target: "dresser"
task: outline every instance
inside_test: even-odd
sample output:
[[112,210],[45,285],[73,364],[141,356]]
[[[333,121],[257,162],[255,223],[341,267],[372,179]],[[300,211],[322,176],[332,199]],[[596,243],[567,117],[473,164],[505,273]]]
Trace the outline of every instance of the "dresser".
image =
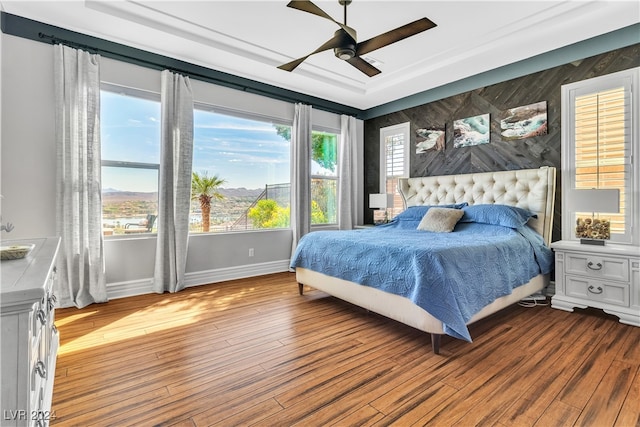
[[550,244],[555,253],[555,263],[556,293],[550,301],[553,308],[572,311],[576,308],[595,307],[618,317],[622,323],[640,327],[640,248],[636,246],[609,244],[598,246],[582,244],[576,241],[560,241]]
[[54,416],[51,412],[51,404],[57,352],[59,345],[59,336],[54,324],[54,308],[56,299],[53,293],[53,283],[55,275],[55,261],[59,246],[59,238],[44,238],[7,241],[2,241],[2,246],[19,245],[36,245],[25,258],[0,261],[0,291],[1,365],[1,402],[0,425],[4,427],[11,426],[47,426]]

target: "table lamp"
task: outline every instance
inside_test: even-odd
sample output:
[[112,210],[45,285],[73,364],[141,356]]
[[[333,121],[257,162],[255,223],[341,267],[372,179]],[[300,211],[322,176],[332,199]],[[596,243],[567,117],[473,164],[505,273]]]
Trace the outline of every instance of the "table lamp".
[[387,208],[393,206],[394,195],[387,193],[383,193],[379,194],[369,194],[369,208],[373,209],[377,209],[384,210],[384,219],[381,221],[374,221],[374,223],[386,223],[388,220],[387,212]]
[[573,212],[592,212],[591,217],[577,217],[576,222],[576,237],[580,238],[580,244],[605,245],[605,240],[610,240],[610,219],[605,219],[595,218],[595,213],[619,213],[619,206],[620,198],[618,189],[584,189],[573,191],[570,201],[570,207]]

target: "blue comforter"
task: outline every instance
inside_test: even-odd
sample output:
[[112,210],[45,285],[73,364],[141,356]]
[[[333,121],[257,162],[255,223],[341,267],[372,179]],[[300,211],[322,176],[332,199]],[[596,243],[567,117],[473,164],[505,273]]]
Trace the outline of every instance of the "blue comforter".
[[406,297],[442,322],[446,334],[468,341],[472,341],[466,324],[474,314],[499,297],[510,294],[514,288],[525,284],[537,275],[550,273],[553,263],[553,254],[544,243],[542,237],[528,227],[513,228],[481,223],[458,223],[452,233],[439,233],[417,230],[415,224],[403,220],[372,228],[347,231],[316,231],[303,236],[291,260],[291,266],[304,268]]

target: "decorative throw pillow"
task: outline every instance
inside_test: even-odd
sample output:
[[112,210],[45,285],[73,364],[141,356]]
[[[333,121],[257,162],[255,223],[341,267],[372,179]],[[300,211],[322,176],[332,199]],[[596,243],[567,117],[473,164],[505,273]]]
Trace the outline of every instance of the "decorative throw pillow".
[[420,221],[424,216],[428,210],[434,207],[443,208],[448,208],[461,209],[469,205],[466,201],[458,204],[434,205],[427,205],[411,206],[406,209],[394,217],[394,220],[399,221]]
[[462,210],[453,208],[447,208],[433,207],[427,211],[416,229],[420,230],[438,232],[451,232],[457,223],[465,213]]

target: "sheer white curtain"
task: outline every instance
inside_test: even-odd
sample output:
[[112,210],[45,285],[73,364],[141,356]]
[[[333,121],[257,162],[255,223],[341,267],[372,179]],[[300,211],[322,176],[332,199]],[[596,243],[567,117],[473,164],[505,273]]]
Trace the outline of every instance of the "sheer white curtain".
[[355,180],[356,162],[356,120],[353,116],[341,115],[341,133],[338,170],[339,179],[338,196],[338,220],[339,228],[345,230],[352,229],[355,224],[357,215],[355,202],[357,189]]
[[310,228],[311,201],[310,196],[311,191],[310,182],[311,120],[312,106],[296,103],[292,130],[291,171],[291,200],[290,221],[293,232],[292,255],[301,237],[309,232]]
[[187,77],[164,70],[161,75],[161,149],[159,194],[157,228],[157,240],[153,290],[158,293],[169,292],[176,292],[184,288],[184,282],[188,242],[189,213],[191,192],[193,141],[193,96],[190,81]]
[[81,308],[95,302],[106,302],[107,298],[102,227],[101,184],[100,111],[100,77],[99,56],[61,45],[54,45],[55,111],[55,136],[57,151],[56,220],[57,233],[62,239],[57,261],[56,294],[62,307],[74,306]]

